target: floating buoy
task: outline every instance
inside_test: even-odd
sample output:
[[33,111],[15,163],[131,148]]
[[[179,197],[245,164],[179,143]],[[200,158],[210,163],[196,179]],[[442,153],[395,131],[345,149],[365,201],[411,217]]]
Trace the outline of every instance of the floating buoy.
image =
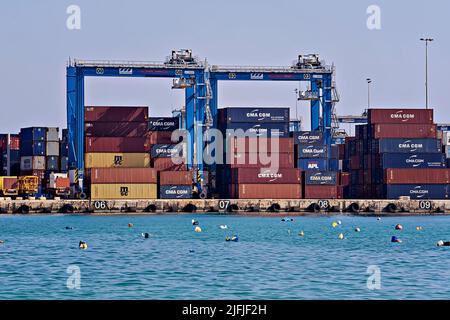
[[226,225],[220,225],[220,228],[223,229],[228,229],[228,226]]
[[86,250],[88,247],[86,242],[82,241],[80,241],[79,244],[79,248],[83,250]]
[[334,222],[331,224],[333,228],[336,228],[338,225],[338,223],[336,222]]
[[439,240],[437,243],[438,248],[439,247],[446,246],[450,246],[450,241],[446,241],[444,242],[443,240]]
[[355,228],[355,232],[360,232],[361,231],[360,228]]
[[64,228],[67,230],[71,230],[74,228],[67,226]]
[[6,242],[4,240],[0,240],[0,244],[4,244]]
[[381,219],[381,217],[379,217],[378,216],[377,221],[380,221]]
[[195,250],[191,250],[193,249],[189,250],[189,253],[195,253]]
[[422,226],[418,226],[417,225],[416,230],[420,231],[424,229],[423,228]]
[[341,225],[343,223],[339,220],[337,221],[338,225]]
[[135,226],[131,223],[128,223],[128,227],[131,228]]
[[304,236],[304,231],[303,230],[299,232],[298,235],[302,237]]
[[340,233],[338,237],[341,241],[342,240],[344,239],[344,234],[342,233]]
[[397,224],[395,227],[396,230],[402,230],[403,228],[404,227],[400,224]]
[[193,219],[192,221],[192,225],[199,225],[199,222]]
[[284,222],[291,222],[295,220],[292,218],[282,218],[281,221]]
[[230,242],[230,241],[234,242],[238,242],[238,240],[239,240],[237,236],[234,236],[230,237],[228,236],[224,239],[228,242]]
[[391,238],[391,242],[396,243],[401,243],[402,241],[398,238],[396,236],[392,236]]
[[148,233],[143,233],[141,234],[142,236],[143,237],[147,239],[149,238],[150,234]]
[[198,233],[202,232],[202,229],[198,226],[193,230]]

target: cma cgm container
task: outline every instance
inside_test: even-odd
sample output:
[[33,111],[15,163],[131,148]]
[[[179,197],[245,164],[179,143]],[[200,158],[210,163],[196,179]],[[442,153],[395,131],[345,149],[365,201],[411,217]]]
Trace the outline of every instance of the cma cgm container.
[[89,106],[85,107],[84,120],[87,122],[146,122],[148,118],[148,107],[93,107]]
[[406,196],[411,197],[411,199],[448,199],[450,195],[450,184],[389,184],[384,186],[384,194],[385,198],[390,199],[398,199],[399,197]]
[[301,184],[301,170],[297,169],[293,169],[281,168],[277,170],[275,169],[246,168],[245,168],[240,168],[236,169],[231,169],[231,183],[238,184]]
[[227,108],[219,109],[219,121],[222,123],[237,123],[235,122],[244,123],[279,123],[281,122],[288,123],[290,119],[289,115],[290,109],[288,108],[273,108],[265,107],[261,108],[245,107],[234,107],[232,108]]
[[433,109],[368,109],[368,122],[372,124],[389,124],[387,123],[394,124],[433,124]]
[[259,153],[236,153],[234,154],[227,154],[225,159],[226,163],[230,165],[232,169],[233,168],[249,167],[254,168],[265,168],[269,167],[288,168],[294,168],[294,153],[283,153],[273,154],[269,155],[267,159]]
[[294,140],[295,144],[323,144],[323,132],[317,131],[302,131],[298,132],[294,132],[293,135]]
[[327,159],[298,159],[297,162],[297,168],[298,168],[302,170],[316,170],[323,171],[327,170]]
[[146,122],[85,122],[85,135],[95,137],[144,137],[148,130]]
[[428,138],[437,139],[437,126],[434,124],[405,124],[401,125],[397,124],[376,124],[371,126],[371,137],[376,139],[385,138]]
[[39,141],[23,140],[22,139],[20,152],[21,156],[45,156],[46,152],[46,145],[45,141]]
[[372,140],[372,144],[371,148],[373,153],[442,153],[442,148],[440,140],[436,139],[380,139],[378,140]]
[[272,138],[276,137],[283,138],[289,138],[289,123],[229,123],[225,127],[221,126],[221,128],[226,137],[267,137]]
[[338,172],[326,171],[305,171],[305,185],[336,185],[338,180],[337,175],[338,177]]
[[177,117],[168,118],[166,117],[160,118],[152,117],[148,119],[148,130],[151,131],[167,131],[171,132],[176,130],[179,129],[179,118]]
[[385,169],[385,177],[384,181],[388,184],[450,184],[450,169],[445,168],[441,169],[437,169],[431,168],[433,169]]
[[127,199],[131,200],[148,199],[157,199],[157,184],[91,184],[91,200],[114,200]]
[[444,154],[440,153],[421,153],[417,154],[399,153],[385,153],[381,154],[377,154],[373,155],[374,159],[374,167],[383,168],[446,168],[445,158]]
[[248,138],[235,138],[227,140],[227,152],[236,153],[247,153],[264,152],[285,153],[289,153],[293,152],[294,148],[293,138],[281,138],[275,139],[258,137],[254,138],[246,137]]
[[157,184],[157,173],[156,169],[150,168],[94,168],[87,170],[86,175],[91,184],[118,184],[146,184],[144,183],[153,184]]
[[179,185],[177,186],[183,185],[187,185],[191,186],[193,182],[193,172],[191,171],[162,171],[160,172],[159,173],[159,185]]
[[155,145],[152,145],[151,150],[151,157],[154,158],[166,158],[177,157],[177,156],[181,157],[186,154],[186,145],[184,144],[159,144]]
[[85,137],[85,152],[89,153],[92,152],[115,152],[138,153],[150,152],[150,146],[147,142],[147,138],[143,137]]
[[163,185],[165,186],[160,186],[160,190],[159,195],[160,195],[160,199],[188,199],[192,198],[192,187],[188,185]]
[[28,128],[22,128],[20,131],[20,137],[22,141],[45,141],[46,137],[47,128],[43,127],[30,127]]
[[231,186],[231,194],[232,198],[245,199],[302,199],[302,189],[301,184],[235,184]]
[[327,149],[327,145],[315,144],[307,145],[309,144],[299,144],[298,146],[297,144],[298,150],[298,158],[327,158],[327,153],[328,155]]
[[85,153],[85,168],[98,168],[121,167],[150,167],[150,155],[146,153]]

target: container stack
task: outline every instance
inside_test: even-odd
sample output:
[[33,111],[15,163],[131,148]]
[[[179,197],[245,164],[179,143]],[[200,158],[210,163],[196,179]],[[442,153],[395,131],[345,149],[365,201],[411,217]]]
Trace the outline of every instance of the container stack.
[[114,199],[157,199],[157,186],[156,171],[150,167],[150,150],[147,141],[148,107],[85,107],[85,158],[86,178],[90,187],[91,199],[103,200]]
[[444,151],[447,163],[447,168],[450,168],[450,131],[444,131],[443,130],[441,140],[442,138],[443,151]]
[[60,141],[60,172],[63,173],[68,173],[69,169],[69,152],[68,137],[68,133],[67,129],[63,129],[62,132],[62,137]]
[[[225,164],[217,166],[217,191],[223,198],[252,199],[298,199],[302,198],[301,170],[295,168],[294,159],[294,149],[293,138],[289,136],[289,108],[225,108],[219,110],[219,128],[226,139],[226,149],[224,155]],[[245,137],[234,130],[241,130],[246,133]]]
[[20,175],[20,138],[18,134],[0,134],[0,176],[7,176],[9,171],[9,176],[16,176]]
[[417,109],[370,109],[368,113],[368,124],[356,126],[356,139],[348,141],[350,160],[351,177],[352,185],[348,197],[357,198],[379,198],[396,199],[402,196],[408,196],[414,199],[445,199],[449,197],[448,172],[446,165],[445,156],[442,152],[441,140],[437,138],[437,126],[433,122],[433,110]]
[[21,176],[37,176],[39,180],[40,192],[42,189],[42,184],[45,179],[46,166],[47,162],[46,155],[46,148],[47,128],[43,127],[30,127],[20,129],[20,142],[21,140],[20,151],[21,160],[20,169]]

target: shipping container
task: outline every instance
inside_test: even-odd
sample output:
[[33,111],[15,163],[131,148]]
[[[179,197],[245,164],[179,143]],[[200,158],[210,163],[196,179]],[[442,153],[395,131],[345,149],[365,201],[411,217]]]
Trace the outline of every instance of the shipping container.
[[368,122],[371,124],[431,124],[433,123],[433,109],[368,109]]
[[20,150],[20,136],[17,134],[0,134],[0,152],[2,151],[6,151],[9,144],[10,151],[11,150]]
[[259,153],[235,153],[233,154],[226,154],[225,157],[226,164],[228,164],[233,168],[240,168],[244,167],[255,168],[266,168],[270,167],[275,168],[295,168],[294,153],[282,153],[266,155]]
[[148,131],[146,122],[85,122],[85,135],[95,137],[144,137]]
[[91,184],[90,188],[91,190],[91,200],[119,200],[123,199],[130,200],[136,200],[157,199],[157,184]]
[[227,152],[236,153],[248,153],[265,152],[267,151],[277,153],[290,153],[294,151],[294,145],[293,138],[274,138],[276,139],[268,138],[252,138],[248,137],[246,138],[236,138],[228,139],[226,144],[227,148]]
[[61,140],[60,147],[60,156],[63,157],[68,157],[69,155],[69,151],[68,142],[63,140]]
[[69,158],[67,156],[64,156],[60,157],[60,171],[63,173],[67,173],[69,169]]
[[342,196],[339,192],[339,186],[329,185],[305,185],[304,190],[304,198],[307,199],[319,199],[317,200],[326,199],[324,200],[333,199],[337,199],[342,198]]
[[119,184],[143,184],[147,183],[149,184],[153,184],[157,183],[157,171],[152,168],[94,168],[86,170],[86,178],[90,183],[95,184]]
[[386,169],[387,168],[445,168],[445,158],[444,154],[440,153],[421,153],[417,154],[399,153],[385,153],[381,154],[373,154],[374,163],[374,167]]
[[89,153],[94,152],[94,153],[103,152],[112,153],[116,152],[131,153],[144,153],[150,151],[150,144],[147,143],[147,137],[85,137],[85,152]]
[[164,185],[187,185],[191,186],[193,182],[193,172],[191,171],[163,171],[159,172],[159,185],[163,186]]
[[423,200],[430,199],[448,199],[450,195],[450,184],[392,184],[388,184],[384,186],[384,197],[388,199],[397,199],[406,196],[412,199],[419,199]]
[[59,128],[55,127],[53,128],[47,128],[46,133],[46,141],[58,142],[59,140]]
[[376,124],[371,126],[371,132],[370,136],[375,139],[388,138],[424,138],[437,139],[437,126],[434,124],[404,124],[400,125],[396,124]]
[[319,131],[301,131],[297,132],[293,132],[293,136],[295,144],[309,144],[307,145],[314,144],[323,144],[323,132]]
[[316,170],[325,171],[328,169],[327,166],[327,159],[298,159],[297,162],[297,168],[298,168],[305,171],[306,170]]
[[446,146],[450,146],[450,131],[443,131],[442,134],[442,139],[441,137],[442,143],[442,144]]
[[231,186],[231,194],[232,198],[243,199],[302,199],[302,188],[301,184],[237,184]]
[[338,174],[337,172],[327,171],[305,171],[304,176],[305,174],[305,185],[336,185],[338,180],[337,178]]
[[386,169],[385,172],[385,180],[384,180],[386,184],[443,184],[450,183],[450,170],[446,168],[440,169],[430,168],[425,169]]
[[192,197],[192,186],[186,185],[162,185],[164,186],[160,186],[160,190],[159,195],[160,195],[160,199],[191,199]]
[[58,172],[60,168],[60,161],[58,156],[47,156],[46,159],[46,168],[45,168],[47,171]]
[[47,141],[46,144],[46,155],[49,156],[59,156],[60,149],[59,142],[57,141]]
[[171,132],[176,130],[180,128],[179,122],[179,118],[177,117],[168,118],[166,117],[161,118],[151,117],[148,121],[149,125],[148,126],[148,130],[151,131],[167,131]]
[[147,144],[151,145],[156,144],[170,144],[177,143],[183,139],[179,139],[178,141],[172,141],[172,132],[166,131],[150,131],[146,134],[147,138]]
[[96,107],[88,106],[85,107],[84,120],[87,122],[146,122],[148,118],[148,107]]
[[121,167],[127,168],[134,167],[141,168],[150,167],[150,155],[147,153],[85,153],[85,168],[98,168]]
[[36,169],[32,170],[21,170],[20,175],[21,176],[34,176],[38,177],[38,184],[39,182],[40,186],[45,179],[45,170],[41,170]]
[[28,128],[24,128],[20,129],[20,140],[23,141],[41,141],[41,142],[45,141],[46,137],[47,128],[43,127],[30,127]]
[[442,148],[440,140],[436,139],[380,139],[378,140],[372,140],[371,149],[373,153],[415,153],[442,153]]
[[279,123],[281,122],[288,123],[290,119],[289,112],[290,114],[290,108],[282,108],[278,107],[274,108],[266,107],[257,108],[253,107],[233,107],[227,108],[219,109],[219,119],[220,123],[256,123],[254,122],[263,123]]
[[20,152],[21,156],[45,156],[46,152],[46,145],[45,141],[39,141],[21,140],[21,145]]
[[298,150],[298,158],[302,159],[315,158],[327,158],[327,145],[311,144],[310,145],[306,144],[299,144],[298,146],[297,144]]
[[289,138],[289,123],[229,123],[224,126],[219,126],[223,133],[228,139],[231,137],[238,137],[242,138],[247,137],[260,137],[277,138],[275,137],[284,138]]
[[17,194],[18,190],[18,177],[16,176],[0,176],[0,196],[5,196]]
[[445,145],[444,148],[444,155],[448,160],[450,157],[450,145]]
[[178,157],[182,157],[187,154],[187,148],[186,144],[182,143],[184,144],[160,144],[152,145],[151,148],[151,157],[154,158],[165,158]]
[[174,163],[172,158],[154,158],[156,159],[152,159],[152,167],[159,171],[186,171],[187,167],[185,163],[180,164],[176,163]]
[[281,168],[277,170],[275,169],[246,168],[245,168],[240,168],[236,169],[231,169],[231,183],[236,184],[265,184],[263,183],[272,184],[301,184],[301,170],[297,169],[293,169]]
[[21,171],[40,170],[45,170],[46,168],[46,160],[45,156],[24,156],[26,157],[21,157],[21,163],[20,167]]

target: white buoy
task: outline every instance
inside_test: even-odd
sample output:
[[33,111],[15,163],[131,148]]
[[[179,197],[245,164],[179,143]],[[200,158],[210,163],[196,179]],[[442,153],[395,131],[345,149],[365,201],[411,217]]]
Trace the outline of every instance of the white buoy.
[[202,232],[202,229],[198,226],[193,230],[198,233]]
[[220,225],[220,228],[223,229],[228,229],[228,226],[226,225]]

